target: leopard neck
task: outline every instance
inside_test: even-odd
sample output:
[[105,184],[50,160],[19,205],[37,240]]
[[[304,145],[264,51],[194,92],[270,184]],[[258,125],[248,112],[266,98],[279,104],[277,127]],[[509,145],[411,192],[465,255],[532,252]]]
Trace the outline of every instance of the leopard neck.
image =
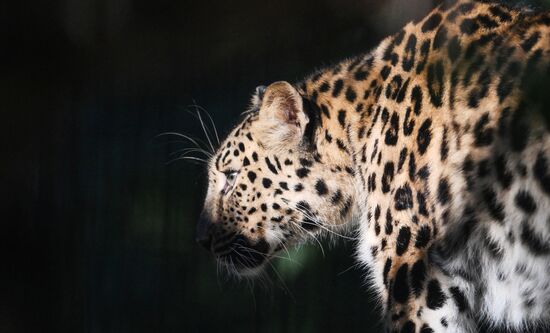
[[314,119],[312,126],[314,132],[310,139],[311,145],[315,151],[335,164],[350,168],[356,167],[358,161],[354,160],[357,156],[357,143],[355,138],[365,135],[370,118],[374,117],[380,107],[377,102],[382,92],[380,78],[383,73],[383,53],[392,38],[391,37],[381,42],[378,47],[371,52],[341,62],[332,67],[319,71],[300,84],[301,93],[306,101],[304,105],[310,104],[310,107],[305,107],[309,117]]

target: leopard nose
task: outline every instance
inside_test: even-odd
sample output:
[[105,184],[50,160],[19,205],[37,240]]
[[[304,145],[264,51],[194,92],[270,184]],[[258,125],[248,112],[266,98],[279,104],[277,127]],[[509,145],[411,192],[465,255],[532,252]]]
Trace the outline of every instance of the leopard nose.
[[205,248],[210,251],[212,246],[212,222],[204,213],[200,215],[197,227],[196,236],[196,241]]

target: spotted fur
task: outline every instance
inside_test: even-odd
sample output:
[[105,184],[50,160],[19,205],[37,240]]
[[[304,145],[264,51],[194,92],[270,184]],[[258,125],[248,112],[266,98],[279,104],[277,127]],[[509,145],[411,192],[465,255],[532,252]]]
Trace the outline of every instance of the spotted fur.
[[257,91],[250,111],[222,144],[209,163],[209,185],[198,233],[199,240],[221,261],[242,275],[254,274],[280,250],[322,233],[356,230],[358,237],[358,260],[370,269],[369,282],[379,295],[387,328],[391,332],[476,332],[479,323],[522,331],[550,326],[550,127],[548,85],[550,81],[550,14],[524,12],[492,2],[444,2],[419,22],[411,22],[370,52],[319,71],[298,83],[277,82]]

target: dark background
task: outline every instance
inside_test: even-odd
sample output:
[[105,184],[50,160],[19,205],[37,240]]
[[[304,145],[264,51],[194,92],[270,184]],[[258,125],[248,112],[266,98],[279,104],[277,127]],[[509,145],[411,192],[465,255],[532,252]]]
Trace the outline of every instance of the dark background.
[[364,285],[364,273],[353,265],[353,244],[324,245],[326,256],[313,244],[291,254],[300,265],[277,259],[269,273],[272,282],[236,282],[217,272],[214,260],[194,243],[195,222],[204,192],[204,167],[183,161],[166,164],[173,157],[170,153],[190,145],[155,135],[169,130],[202,137],[198,121],[188,112],[194,102],[210,111],[220,131],[225,134],[248,104],[249,96],[256,86],[278,80],[297,81],[315,69],[372,48],[383,37],[398,30],[405,22],[423,16],[437,0],[309,0],[233,1],[54,0],[27,2],[5,1],[0,5],[1,37],[0,91],[2,160],[0,167],[2,202],[0,241],[0,332],[138,332],[227,331],[298,332],[379,330],[375,298]]

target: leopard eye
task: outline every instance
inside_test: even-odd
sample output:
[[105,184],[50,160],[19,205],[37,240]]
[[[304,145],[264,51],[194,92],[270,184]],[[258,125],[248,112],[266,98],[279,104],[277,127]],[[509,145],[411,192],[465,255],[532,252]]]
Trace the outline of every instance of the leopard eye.
[[225,183],[222,192],[224,193],[222,194],[227,194],[233,187],[235,183],[237,176],[238,172],[233,170],[228,171],[224,172],[225,178]]

